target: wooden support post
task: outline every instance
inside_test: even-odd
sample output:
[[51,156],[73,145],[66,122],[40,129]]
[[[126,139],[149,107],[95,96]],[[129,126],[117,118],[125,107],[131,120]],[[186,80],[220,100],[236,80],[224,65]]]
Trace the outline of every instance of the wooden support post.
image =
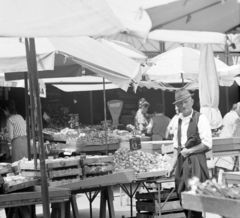
[[71,201],[72,207],[73,217],[76,218],[80,218],[80,216],[78,210],[76,199],[76,195],[72,194],[71,197]]
[[114,206],[113,203],[114,199],[113,194],[112,187],[110,187],[108,186],[106,190],[108,204],[109,216],[111,218],[115,218]]
[[105,218],[106,218],[106,194],[105,190],[101,190],[100,205],[100,216],[98,217]]

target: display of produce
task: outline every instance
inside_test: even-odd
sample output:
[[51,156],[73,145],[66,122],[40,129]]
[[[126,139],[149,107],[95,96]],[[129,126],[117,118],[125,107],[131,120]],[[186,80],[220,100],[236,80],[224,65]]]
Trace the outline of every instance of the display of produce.
[[129,149],[124,148],[120,148],[115,152],[114,157],[114,162],[115,170],[132,169],[136,171],[141,173],[144,172],[152,172],[156,171],[167,170],[169,167],[171,163],[171,158],[167,155],[165,154],[164,156],[158,153],[152,154],[144,152],[140,150],[133,151],[129,151]]
[[227,187],[224,185],[219,185],[216,180],[217,179],[208,180],[203,183],[200,183],[198,178],[194,177],[190,180],[189,179],[189,184],[191,188],[191,192],[190,190],[189,193],[196,194],[206,195],[210,196],[227,198],[236,199],[240,200],[240,187],[234,187],[236,186],[231,187]]

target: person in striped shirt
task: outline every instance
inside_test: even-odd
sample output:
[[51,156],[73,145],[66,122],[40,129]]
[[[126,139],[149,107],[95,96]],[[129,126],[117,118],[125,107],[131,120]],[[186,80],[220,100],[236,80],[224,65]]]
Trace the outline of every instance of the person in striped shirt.
[[18,161],[24,157],[28,157],[27,146],[26,127],[26,123],[22,116],[18,114],[16,110],[15,103],[13,100],[7,100],[2,103],[1,108],[4,112],[7,118],[8,137],[11,142],[12,148],[12,162]]

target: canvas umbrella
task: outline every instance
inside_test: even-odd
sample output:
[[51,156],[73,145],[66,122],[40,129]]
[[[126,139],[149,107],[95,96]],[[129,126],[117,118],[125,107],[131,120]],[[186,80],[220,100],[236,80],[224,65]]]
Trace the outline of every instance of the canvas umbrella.
[[[146,72],[145,77],[149,80],[155,80],[153,81],[159,80],[163,82],[167,81],[181,80],[181,78],[183,83],[185,79],[195,81],[193,80],[198,80],[199,71],[200,55],[200,51],[186,47],[180,47],[171,50],[154,57],[151,61],[153,62],[153,66]],[[215,58],[216,68],[218,70],[223,68],[227,68],[227,65]]]
[[[94,73],[103,77],[109,80],[122,89],[127,90],[130,83],[134,82],[138,82],[141,78],[140,65],[133,60],[89,37],[73,37],[69,38],[48,38],[47,40],[54,49],[53,53],[55,62],[54,63],[56,67],[52,70],[38,72],[40,78],[68,77],[85,75],[82,72],[81,66],[91,70],[92,71],[85,71],[85,74],[94,72]],[[6,80],[23,79],[23,74],[19,73],[10,73],[8,69],[5,66],[5,71],[9,72],[5,74]],[[39,48],[41,44],[41,40],[36,39],[36,45],[39,41]],[[26,55],[23,60],[24,64],[26,61]]]
[[201,51],[201,55],[199,65],[199,91],[200,105],[201,107],[200,112],[204,114],[208,119],[210,123],[211,129],[215,129],[221,126],[222,124],[222,117],[220,112],[218,108],[219,102],[219,85],[218,76],[215,63],[214,58],[213,52],[210,44],[204,44],[206,45],[202,45]]

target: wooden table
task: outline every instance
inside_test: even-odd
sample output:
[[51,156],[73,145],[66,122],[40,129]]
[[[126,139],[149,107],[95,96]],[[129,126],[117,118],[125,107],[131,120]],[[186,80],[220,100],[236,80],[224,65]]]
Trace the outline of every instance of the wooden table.
[[131,182],[136,178],[135,176],[135,172],[132,170],[125,170],[127,171],[120,172],[116,172],[112,174],[96,177],[92,177],[87,179],[81,180],[78,182],[73,183],[64,185],[60,187],[71,189],[71,201],[73,212],[74,218],[80,218],[80,216],[78,212],[78,206],[76,202],[76,194],[81,193],[86,193],[87,196],[89,200],[90,206],[90,217],[92,217],[92,203],[99,192],[100,194],[101,192],[100,211],[99,217],[104,218],[106,218],[106,205],[108,205],[109,215],[110,218],[115,218],[115,215],[113,203],[113,197],[112,186],[121,184],[122,183],[127,183]]
[[[15,193],[3,194],[0,195],[0,208],[10,208],[8,209],[7,210],[7,217],[9,218],[13,218],[14,216],[14,212],[20,213],[24,218],[29,218],[36,217],[35,209],[35,205],[38,204],[42,204],[42,196],[41,187],[39,186],[33,186],[35,187],[30,187],[19,192],[19,191]],[[52,203],[57,203],[61,205],[60,213],[54,213],[57,211],[53,210],[52,213],[52,218],[61,218],[68,217],[70,216],[66,216],[66,205],[69,201],[70,197],[70,190],[68,189],[54,188],[49,188],[49,202]]]

